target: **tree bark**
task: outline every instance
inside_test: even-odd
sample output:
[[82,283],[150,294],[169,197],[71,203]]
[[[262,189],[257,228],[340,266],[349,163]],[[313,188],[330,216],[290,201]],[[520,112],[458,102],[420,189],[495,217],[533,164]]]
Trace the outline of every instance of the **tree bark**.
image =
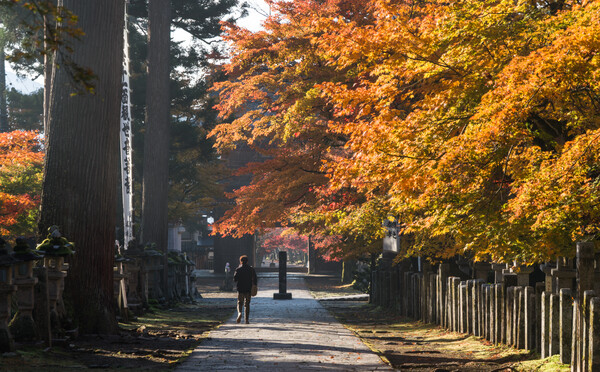
[[[168,167],[170,136],[170,96],[169,92],[170,74],[170,37],[171,5],[170,0],[150,0],[148,12],[148,70],[146,100],[146,116],[144,146],[143,182],[142,203],[142,230],[140,240],[144,243],[156,243],[157,249],[167,252],[168,216]],[[163,287],[163,294],[168,297],[167,284],[167,262],[165,254],[164,264]]]
[[9,132],[7,109],[7,100],[6,79],[5,62],[5,58],[4,45],[0,39],[0,132]]
[[122,56],[123,52],[123,23],[124,1],[81,0],[65,0],[63,5],[79,16],[79,26],[86,33],[81,42],[73,41],[74,51],[72,59],[81,66],[89,67],[97,76],[94,94],[72,95],[71,77],[66,68],[53,65],[54,80],[50,89],[47,125],[47,144],[41,207],[40,232],[45,237],[47,226],[58,225],[64,236],[75,243],[76,253],[70,259],[70,267],[65,284],[66,302],[71,304],[81,332],[86,333],[109,333],[117,330],[113,302],[113,270],[118,174]]
[[[53,75],[54,69],[52,68],[55,55],[55,51],[51,54],[46,53],[43,58],[44,88],[43,113],[43,127],[44,133],[48,133],[47,122],[49,114],[51,88],[53,81]],[[43,47],[48,53],[48,44],[47,40],[51,37],[48,28],[50,27],[54,28],[56,25],[51,25],[49,20],[48,15],[43,15],[43,28],[44,42]],[[63,0],[53,0],[48,0],[55,6],[63,6]]]

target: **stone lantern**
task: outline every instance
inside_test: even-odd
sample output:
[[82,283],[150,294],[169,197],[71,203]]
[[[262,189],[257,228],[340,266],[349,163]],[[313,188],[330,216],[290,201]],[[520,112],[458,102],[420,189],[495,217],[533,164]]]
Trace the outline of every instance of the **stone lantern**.
[[185,294],[190,297],[195,292],[189,288],[196,284],[194,283],[194,279],[195,279],[192,275],[194,269],[195,263],[193,262],[188,258],[186,253],[184,253],[185,271]]
[[34,262],[44,257],[31,249],[25,238],[16,238],[16,244],[14,248],[14,257],[22,261],[16,266],[16,270],[14,274],[14,283],[18,287],[17,298],[18,310],[11,322],[9,326],[11,333],[17,341],[31,341],[39,339],[37,328],[32,315],[34,307],[34,287],[39,280],[33,274],[33,266]]
[[6,242],[0,237],[0,351],[14,351],[14,343],[10,332],[8,328],[8,321],[11,314],[11,296],[16,291],[16,287],[12,282],[12,272],[13,266],[20,261],[8,253]]
[[145,270],[142,270],[143,266],[142,256],[143,252],[142,248],[135,240],[131,240],[128,245],[129,248],[125,251],[125,261],[123,261],[123,268],[127,283],[127,297],[128,309],[134,313],[140,315],[143,311],[144,303],[147,303],[147,275]]
[[164,267],[164,258],[163,254],[155,249],[155,243],[148,243],[144,249],[144,264],[148,274],[148,288],[149,296],[157,300],[163,299],[164,294],[163,294],[161,286]]
[[48,291],[51,323],[54,330],[59,326],[59,319],[57,309],[57,301],[61,298],[64,287],[64,279],[67,274],[68,266],[65,262],[65,257],[74,254],[74,244],[70,242],[62,236],[57,226],[52,226],[48,229],[49,235],[37,248],[37,250],[44,253],[44,266],[48,271]]

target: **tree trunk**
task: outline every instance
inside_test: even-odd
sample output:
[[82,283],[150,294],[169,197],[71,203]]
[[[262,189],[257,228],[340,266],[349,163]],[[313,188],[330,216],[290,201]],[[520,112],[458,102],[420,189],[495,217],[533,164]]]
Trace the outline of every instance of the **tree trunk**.
[[[55,55],[55,51],[51,54],[45,53],[43,59],[44,92],[43,109],[43,127],[44,133],[48,133],[47,123],[49,112],[51,90],[50,88],[53,83],[53,72],[56,71],[52,68]],[[51,25],[48,15],[44,15],[43,20],[44,50],[48,51],[48,43],[47,41],[50,37],[50,32],[47,27],[55,28],[55,25]],[[49,0],[50,3],[55,6],[62,6],[62,0],[60,4],[58,0]]]
[[[148,12],[148,70],[146,100],[146,112],[143,177],[142,212],[142,223],[141,242],[146,243],[155,242],[158,249],[167,252],[168,216],[168,166],[170,135],[170,97],[169,93],[170,73],[170,35],[171,7],[170,0],[150,0]],[[165,255],[164,263],[163,288],[164,295],[168,297],[167,284],[167,260]]]
[[[9,132],[7,109],[7,100],[6,79],[5,62],[5,58],[4,45],[0,45],[0,132]],[[0,44],[2,44],[1,39]]]
[[41,207],[40,231],[45,237],[47,227],[54,224],[60,226],[61,233],[76,244],[76,253],[70,260],[70,267],[65,285],[65,296],[71,306],[82,333],[108,333],[117,330],[113,302],[113,270],[118,177],[121,83],[124,1],[80,0],[65,0],[64,5],[79,16],[79,26],[86,33],[81,42],[73,41],[74,51],[72,59],[81,66],[89,67],[97,76],[95,94],[72,95],[71,77],[64,66],[53,66],[54,79],[50,94],[47,123],[47,144]]

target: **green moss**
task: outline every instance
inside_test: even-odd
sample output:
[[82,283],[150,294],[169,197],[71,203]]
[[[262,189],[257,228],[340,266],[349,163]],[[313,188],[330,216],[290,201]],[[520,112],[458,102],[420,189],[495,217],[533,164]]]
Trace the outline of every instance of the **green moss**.
[[516,371],[522,371],[555,372],[570,372],[571,370],[569,365],[560,363],[560,355],[555,355],[545,359],[540,359],[516,363],[513,367]]

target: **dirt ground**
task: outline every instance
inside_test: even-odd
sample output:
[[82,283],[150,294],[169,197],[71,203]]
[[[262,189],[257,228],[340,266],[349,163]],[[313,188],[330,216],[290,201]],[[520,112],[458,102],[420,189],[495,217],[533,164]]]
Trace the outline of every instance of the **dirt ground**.
[[235,294],[231,292],[220,293],[218,288],[222,280],[210,278],[200,278],[198,282],[198,288],[203,297],[194,304],[179,304],[168,307],[156,306],[152,311],[128,323],[120,323],[120,333],[116,335],[91,335],[81,336],[75,340],[47,349],[42,345],[18,345],[17,352],[4,354],[0,358],[0,371],[30,371],[43,372],[93,369],[99,371],[112,371],[122,369],[140,371],[168,371],[178,364],[181,359],[186,357],[207,336],[209,331],[218,326],[232,314],[235,308]]
[[[539,356],[503,346],[495,346],[487,341],[472,336],[446,331],[438,327],[398,316],[392,312],[369,304],[365,301],[320,301],[342,324],[357,335],[372,349],[391,365],[400,371],[423,372],[443,372],[448,371],[459,372],[544,371],[569,371],[568,366],[559,364],[557,356],[541,361]],[[306,282],[315,298],[324,298],[354,293],[350,286],[341,285],[337,278],[307,278]]]

